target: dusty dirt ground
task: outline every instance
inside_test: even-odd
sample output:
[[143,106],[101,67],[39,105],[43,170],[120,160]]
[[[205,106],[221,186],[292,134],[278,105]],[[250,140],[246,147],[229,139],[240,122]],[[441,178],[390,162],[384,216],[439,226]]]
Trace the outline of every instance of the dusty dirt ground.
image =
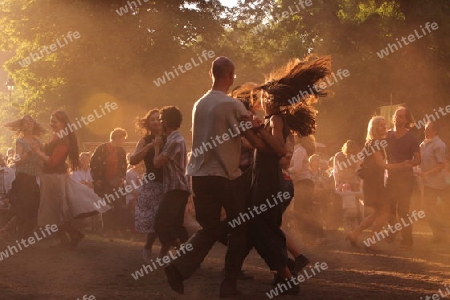
[[[112,242],[95,235],[88,235],[75,250],[57,250],[48,248],[54,241],[44,240],[0,262],[0,299],[30,300],[65,299],[81,299],[85,295],[92,295],[99,299],[218,299],[218,289],[225,250],[224,246],[216,244],[198,271],[189,280],[185,281],[185,294],[181,296],[172,291],[167,285],[164,273],[161,268],[137,280],[130,275],[142,267],[141,250],[143,242],[123,239]],[[438,293],[440,288],[445,296],[445,284],[450,285],[450,244],[436,245],[430,244],[431,235],[427,223],[419,220],[414,227],[415,247],[410,251],[399,250],[397,245],[379,242],[383,252],[375,254],[355,249],[344,241],[343,231],[327,231],[329,244],[304,250],[313,263],[324,262],[328,265],[328,269],[302,283],[299,296],[278,296],[287,299],[418,299]],[[271,281],[272,275],[256,252],[252,251],[245,263],[244,269],[249,274],[255,276],[255,280],[239,282],[240,289],[246,294],[238,299],[268,299],[265,293],[272,288]],[[0,245],[0,251],[4,249],[6,245]],[[155,247],[154,255],[160,248]]]

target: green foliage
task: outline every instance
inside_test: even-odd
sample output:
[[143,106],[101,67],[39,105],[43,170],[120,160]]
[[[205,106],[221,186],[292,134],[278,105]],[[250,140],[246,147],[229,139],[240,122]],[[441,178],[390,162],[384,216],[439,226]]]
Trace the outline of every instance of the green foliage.
[[[14,111],[1,110],[0,121],[11,120],[11,115],[29,113],[37,116],[45,124],[51,111],[64,107],[74,118],[87,114],[107,101],[116,101],[120,109],[111,116],[80,130],[79,136],[85,141],[104,140],[112,127],[121,126],[132,132],[132,118],[154,107],[172,104],[178,105],[185,115],[184,134],[189,135],[189,117],[193,103],[211,85],[207,74],[211,59],[158,87],[152,82],[179,65],[189,62],[204,50],[213,50],[216,56],[228,56],[236,63],[237,85],[248,81],[261,82],[266,73],[294,57],[303,57],[309,54],[331,55],[334,71],[348,69],[352,75],[331,86],[331,96],[320,101],[317,139],[335,147],[350,138],[362,141],[367,122],[378,106],[389,105],[392,94],[393,103],[408,103],[417,119],[446,104],[450,87],[448,67],[450,60],[450,24],[448,20],[450,4],[447,0],[312,0],[312,5],[275,22],[272,19],[293,7],[293,0],[242,0],[236,8],[224,8],[218,0],[170,1],[140,0],[141,5],[121,16],[116,12],[127,5],[126,0],[102,1],[67,0],[63,1],[31,0],[6,0],[0,8],[0,50],[14,51],[15,55],[5,65],[25,99],[20,102],[16,97]],[[80,38],[23,68],[19,64],[23,59],[43,46],[50,45],[70,31],[80,33]],[[383,58],[378,57],[377,52],[420,29],[427,22],[439,23],[439,29]]]

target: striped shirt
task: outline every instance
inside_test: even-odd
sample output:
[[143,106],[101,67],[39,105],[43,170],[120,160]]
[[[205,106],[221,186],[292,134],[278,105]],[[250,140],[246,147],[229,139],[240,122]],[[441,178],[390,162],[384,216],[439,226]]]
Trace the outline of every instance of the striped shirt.
[[[25,154],[26,152],[28,156],[26,161],[17,163],[15,167],[17,173],[22,173],[27,175],[36,176],[40,174],[42,170],[43,166],[43,162],[39,156],[32,150],[30,143],[23,138],[16,139],[16,146],[21,145]],[[38,139],[33,140],[41,145]]]
[[166,156],[170,160],[163,166],[163,189],[164,193],[174,190],[179,190],[190,191],[189,183],[187,177],[185,173],[187,163],[187,159],[186,144],[184,139],[178,130],[171,133],[167,138],[166,144],[164,146],[160,154]]

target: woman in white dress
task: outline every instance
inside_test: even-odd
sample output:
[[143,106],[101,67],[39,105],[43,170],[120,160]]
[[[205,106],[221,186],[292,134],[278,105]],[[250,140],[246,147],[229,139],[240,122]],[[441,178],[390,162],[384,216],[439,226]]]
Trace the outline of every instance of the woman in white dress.
[[[106,211],[109,207],[100,205],[97,207],[93,204],[100,199],[90,188],[71,179],[69,175],[66,160],[68,158],[72,170],[74,170],[79,166],[78,147],[77,139],[75,133],[69,129],[70,120],[64,111],[57,111],[51,115],[50,126],[53,132],[53,136],[51,141],[45,145],[45,151],[41,150],[38,144],[33,144],[33,150],[44,162],[43,172],[41,176],[41,200],[38,215],[38,225],[41,226],[57,224],[58,228],[58,233],[60,240],[59,246],[77,246],[79,242],[83,239],[84,235],[73,227],[70,221],[75,218],[82,218],[91,216],[97,213]],[[66,233],[70,235],[70,242],[67,240]]]

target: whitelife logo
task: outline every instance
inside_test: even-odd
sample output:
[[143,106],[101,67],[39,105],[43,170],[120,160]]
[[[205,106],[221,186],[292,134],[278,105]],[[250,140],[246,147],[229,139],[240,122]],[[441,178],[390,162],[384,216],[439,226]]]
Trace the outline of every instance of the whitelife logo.
[[[291,282],[295,285],[297,285],[304,281],[313,277],[319,274],[321,271],[326,270],[328,269],[328,265],[324,262],[319,264],[319,262],[316,262],[314,266],[315,267],[309,266],[310,270],[309,270],[312,274],[308,274],[308,270],[303,270],[304,277],[302,274],[301,274],[296,277],[292,277],[288,280],[289,279],[286,279],[286,283],[278,283],[276,287],[268,292],[266,292],[266,296],[267,295],[269,299],[271,299],[275,297],[292,288]],[[316,273],[317,270],[317,274]]]
[[[96,297],[92,295],[88,296],[89,295],[84,295],[82,299],[81,300],[94,300],[96,299]],[[77,298],[77,300],[80,300],[80,299],[81,298]]]
[[[281,13],[277,13],[273,18],[269,13],[265,13],[268,18],[268,19],[267,23],[260,24],[251,30],[255,35],[259,32],[260,34],[264,30],[270,27],[272,27],[276,24],[284,19],[288,18],[290,14],[291,16],[298,13],[303,9],[312,5],[312,0],[308,0],[304,1],[303,0],[299,0],[298,3],[294,2],[293,4],[295,5],[296,10],[294,11],[291,6],[290,4],[288,7],[289,11],[284,11],[280,14]],[[300,4],[301,8],[299,6]]]
[[[44,229],[44,230],[40,228],[40,234],[39,236],[38,232],[34,232],[34,236],[28,237],[28,240],[22,239],[20,242],[16,240],[17,246],[11,246],[9,245],[5,251],[1,252],[0,253],[0,261],[1,261],[7,258],[11,255],[11,256],[18,252],[23,250],[22,247],[26,248],[34,244],[38,241],[42,240],[53,233],[57,232],[58,228],[56,224],[51,225],[47,224]],[[44,231],[45,230],[47,232],[47,236]],[[18,246],[19,250],[17,248]],[[14,249],[15,253],[13,251]]]
[[[128,7],[129,5],[130,10],[133,11],[138,8],[140,6],[142,6],[141,0],[136,0],[136,1],[127,1],[127,5],[125,5],[116,10],[116,11],[119,16],[123,16],[125,14],[129,12]],[[148,0],[142,0],[142,2],[146,3],[150,1]],[[138,3],[139,3],[139,6],[136,4]],[[133,3],[134,7],[132,5]],[[135,2],[137,1],[137,3]]]
[[222,144],[230,139],[230,137],[233,138],[238,136],[243,132],[244,132],[249,129],[253,126],[251,121],[242,121],[238,124],[240,125],[234,124],[235,130],[236,128],[237,133],[233,132],[232,128],[228,129],[229,134],[224,132],[221,136],[217,135],[215,136],[217,137],[210,137],[211,141],[213,143],[212,146],[210,142],[202,142],[201,146],[194,149],[191,152],[194,157],[197,157],[198,155],[202,155],[208,151],[208,150],[212,150],[214,144],[214,147],[217,147],[216,140],[219,145]]
[[[414,34],[410,34],[407,38],[403,36],[401,40],[405,46],[412,42],[416,41],[416,36],[418,40],[419,39],[427,35],[427,33],[422,26],[421,24],[420,26],[421,30],[424,35],[420,35],[417,30],[418,29],[414,30]],[[394,52],[399,50],[399,49],[395,43],[391,45],[389,42],[388,47],[387,47],[378,52],[377,53],[377,54],[379,58],[383,58]],[[431,32],[430,28],[434,30],[436,30],[439,28],[437,23],[435,22],[432,23],[428,22],[425,25],[426,30],[427,28],[428,33],[432,33]],[[400,48],[403,48],[402,44],[398,38],[396,38],[397,43]],[[408,39],[409,43],[405,40]]]
[[[356,163],[361,160],[362,160],[366,157],[368,157],[375,153],[376,151],[380,151],[383,148],[387,148],[388,144],[386,140],[382,140],[381,143],[378,139],[374,141],[374,146],[370,146],[370,149],[364,147],[363,151],[359,152],[356,156],[352,154],[350,156],[346,161],[341,161],[336,163],[340,171],[352,165],[352,160],[354,164],[355,163]],[[377,150],[374,149],[376,148]],[[337,171],[339,170],[334,170]]]
[[[425,300],[440,300],[444,298],[445,298],[450,295],[450,290],[448,285],[446,283],[445,285],[445,289],[444,293],[443,294],[441,289],[437,290],[439,291],[439,294],[427,295],[425,296]],[[423,297],[420,297],[420,299],[423,299]],[[446,294],[445,292],[446,290],[447,292]]]
[[[411,218],[408,213],[407,217],[408,216],[409,223],[406,223],[404,219],[402,217],[401,219],[401,223],[402,221],[403,225],[399,222],[397,223],[393,226],[388,226],[388,230],[384,227],[383,226],[384,231],[376,232],[371,238],[367,238],[367,239],[363,241],[366,247],[370,247],[371,245],[375,245],[376,243],[389,236],[389,230],[392,234],[393,234],[403,229],[403,226],[406,227],[410,226],[413,222]],[[418,212],[414,211],[411,213],[414,218],[414,221],[418,221],[417,215],[420,219],[421,219],[425,217],[425,213],[424,211],[420,211]],[[395,226],[395,231],[394,229]]]
[[438,113],[438,110],[443,117],[447,115],[447,113],[450,114],[450,105],[447,105],[445,108],[445,112],[443,107],[440,107],[436,112],[436,109],[434,109],[434,115],[432,114],[426,114],[424,118],[415,123],[415,127],[416,125],[417,129],[421,129],[421,127],[425,127],[427,123],[428,122],[432,121],[434,122],[440,119],[441,116]]
[[[193,66],[195,67],[200,65],[205,62],[209,59],[211,59],[215,57],[214,51],[210,50],[210,51],[203,50],[201,57],[197,54],[197,56],[199,63],[196,63],[196,60],[193,58],[191,58],[192,65],[190,62],[185,63],[184,66],[185,69],[183,69],[183,65],[178,64],[178,67],[173,66],[173,70],[175,74],[171,71],[167,72],[166,70],[163,76],[158,78],[155,80],[153,80],[154,84],[158,87],[166,83],[166,77],[168,82],[172,79],[176,79],[175,78],[180,75],[177,70],[178,69],[181,73],[185,73],[190,70],[191,70]],[[200,58],[203,57],[204,61]]]
[[333,80],[331,80],[330,76],[326,76],[326,81],[322,81],[319,83],[314,84],[312,87],[308,85],[309,91],[299,91],[299,94],[295,96],[288,100],[288,102],[292,105],[294,105],[310,96],[315,94],[315,90],[317,92],[324,90],[333,85],[339,81],[337,77],[341,80],[342,80],[347,77],[351,75],[350,74],[349,70],[345,69],[343,70],[339,69],[336,73],[332,73]]
[[[72,33],[72,31],[69,31],[66,35],[62,35],[61,38],[57,38],[55,42],[55,43],[52,44],[48,46],[44,46],[41,48],[39,48],[38,52],[33,52],[35,53],[30,52],[30,55],[22,60],[23,61],[19,61],[19,63],[22,68],[27,66],[31,64],[32,60],[34,62],[42,58],[46,55],[52,54],[54,52],[61,48],[62,48],[75,40],[80,38],[80,32],[76,31]],[[61,40],[65,43],[62,43],[60,39],[63,39]],[[45,50],[45,54],[43,53]]]
[[107,194],[102,198],[95,203],[94,204],[94,205],[98,211],[102,207],[104,207],[108,205],[105,200],[106,199],[107,200],[109,204],[117,199],[121,198],[120,197],[119,193],[123,196],[125,196],[135,190],[136,190],[143,185],[143,184],[155,179],[156,178],[154,173],[147,173],[142,176],[143,177],[138,179],[139,183],[138,186],[134,180],[131,181],[131,184],[127,185],[124,187],[119,187],[117,191],[114,187],[113,192],[115,194]]
[[[251,216],[251,217],[246,213],[240,213],[238,217],[228,222],[229,225],[233,228],[240,225],[248,220],[255,217],[253,213],[253,211],[258,215],[266,211],[267,211],[268,208],[272,208],[281,203],[291,198],[291,196],[289,192],[281,192],[281,191],[277,193],[277,199],[273,194],[272,197],[274,203],[273,205],[268,197],[266,200],[267,205],[264,203],[258,206],[254,206],[253,208],[248,208],[248,212]],[[276,200],[278,199],[279,201]]]
[[[84,125],[87,125],[102,117],[106,115],[106,113],[110,113],[113,110],[117,110],[118,106],[116,102],[115,102],[110,103],[108,102],[104,104],[104,108],[102,105],[99,106],[102,114],[100,115],[97,111],[97,109],[94,109],[93,114],[89,114],[86,119],[83,115],[81,118],[81,122],[82,121]],[[67,125],[65,128],[56,133],[59,139],[60,138],[61,138],[68,135],[69,131],[73,132],[81,128],[83,126],[82,125],[78,119],[79,118],[75,118],[75,122]],[[106,110],[107,112],[104,111]]]
[[[174,255],[170,250],[168,255],[164,256],[161,258],[156,258],[156,261],[160,267],[162,267],[168,264],[172,261],[183,255],[188,251],[188,252],[193,250],[193,248],[192,244],[188,243],[181,245],[180,248],[175,250],[176,254]],[[153,260],[152,258],[151,260],[151,264],[147,265],[143,264],[141,269],[131,274],[132,277],[136,280],[137,280],[142,277],[143,277],[150,272],[151,272],[155,271],[158,267]]]

